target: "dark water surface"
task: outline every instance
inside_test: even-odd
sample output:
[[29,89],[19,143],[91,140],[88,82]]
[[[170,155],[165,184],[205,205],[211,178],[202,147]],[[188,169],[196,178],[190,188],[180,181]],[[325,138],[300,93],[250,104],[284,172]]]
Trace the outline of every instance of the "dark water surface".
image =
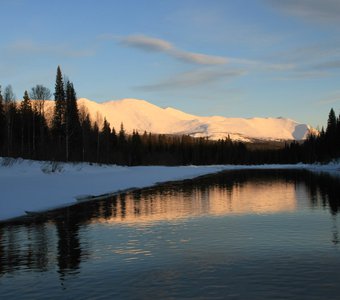
[[174,183],[130,193],[91,203],[86,203],[52,212],[34,219],[0,225],[0,299],[340,299],[340,265],[339,234],[340,180],[328,175],[318,175],[303,171],[253,171],[228,172],[179,183]]

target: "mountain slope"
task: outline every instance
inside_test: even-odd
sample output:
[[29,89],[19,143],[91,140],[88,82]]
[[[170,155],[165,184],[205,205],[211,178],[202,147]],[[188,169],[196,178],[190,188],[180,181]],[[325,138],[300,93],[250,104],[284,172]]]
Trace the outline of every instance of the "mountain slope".
[[[228,135],[234,140],[246,141],[259,140],[302,140],[306,138],[311,129],[308,125],[298,123],[292,120],[283,118],[229,118],[218,116],[204,117],[188,114],[173,108],[161,108],[146,101],[134,99],[124,99],[116,101],[110,101],[102,103],[98,103],[84,98],[78,99],[78,107],[82,110],[84,109],[89,112],[93,121],[97,121],[101,124],[104,118],[118,131],[122,122],[126,131],[131,132],[136,129],[141,133],[145,131],[154,133],[171,134],[188,134],[195,137],[208,137],[212,139],[226,138]],[[46,116],[51,119],[54,104],[53,101],[46,101]]]

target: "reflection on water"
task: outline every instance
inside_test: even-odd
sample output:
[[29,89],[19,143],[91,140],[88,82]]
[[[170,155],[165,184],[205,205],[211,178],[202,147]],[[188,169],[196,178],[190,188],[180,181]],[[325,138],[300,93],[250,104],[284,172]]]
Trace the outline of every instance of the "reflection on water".
[[[233,171],[131,192],[99,201],[85,203],[53,211],[37,217],[0,225],[0,277],[6,284],[0,286],[2,294],[14,298],[46,297],[52,290],[54,295],[63,297],[66,291],[75,297],[90,298],[102,292],[108,297],[119,296],[123,298],[147,298],[151,291],[161,298],[186,297],[225,298],[225,288],[234,299],[245,295],[236,278],[253,286],[252,298],[271,298],[279,294],[278,287],[293,284],[286,278],[296,273],[311,279],[315,264],[325,269],[320,271],[326,284],[331,284],[328,277],[331,272],[334,279],[339,278],[338,233],[337,215],[340,205],[339,179],[325,174],[319,175],[303,171],[254,171]],[[273,264],[277,266],[277,285],[269,282],[273,265],[264,259],[272,256]],[[320,290],[313,285],[313,298],[318,299]],[[201,289],[200,284],[207,289],[198,294],[192,289]],[[19,286],[28,292],[24,294],[16,290]],[[287,298],[301,294],[298,289]],[[338,288],[331,286],[330,291],[339,293]],[[172,292],[162,294],[166,289]],[[93,294],[88,293],[91,286]]]
[[[243,184],[237,184],[229,188],[221,186],[210,186],[203,188],[193,188],[186,192],[180,189],[167,186],[162,191],[142,191],[120,196],[117,199],[111,213],[106,213],[106,215],[100,218],[96,218],[93,222],[128,222],[132,224],[160,221],[173,221],[177,219],[202,215],[214,215],[219,216],[233,214],[274,213],[288,211],[294,211],[296,208],[296,193],[306,193],[305,186],[288,184],[279,182],[270,187],[263,183],[246,182]],[[273,198],[273,188],[277,194]]]

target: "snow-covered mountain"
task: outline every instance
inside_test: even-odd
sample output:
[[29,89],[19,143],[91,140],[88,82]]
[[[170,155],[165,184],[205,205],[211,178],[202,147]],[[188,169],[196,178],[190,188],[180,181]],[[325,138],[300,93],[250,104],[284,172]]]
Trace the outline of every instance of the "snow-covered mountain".
[[[172,108],[162,108],[152,104],[144,100],[132,99],[124,99],[116,101],[110,101],[102,103],[98,103],[84,98],[78,99],[78,109],[88,111],[93,121],[98,121],[99,125],[103,122],[104,118],[118,131],[122,122],[127,133],[136,130],[141,133],[145,131],[154,133],[171,134],[187,134],[196,137],[208,137],[211,139],[215,139],[225,138],[229,135],[231,139],[243,141],[266,140],[301,140],[305,139],[312,128],[306,124],[302,124],[292,120],[284,118],[228,118],[220,116],[201,117],[185,113],[179,110]],[[53,101],[46,101],[45,108],[47,119],[51,118],[54,105]]]

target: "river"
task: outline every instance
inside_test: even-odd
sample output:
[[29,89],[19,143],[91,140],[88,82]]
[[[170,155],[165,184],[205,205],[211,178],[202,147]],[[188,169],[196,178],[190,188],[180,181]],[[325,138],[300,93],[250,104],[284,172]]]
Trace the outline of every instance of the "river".
[[97,201],[83,203],[34,217],[0,225],[0,289],[1,299],[310,299],[336,299],[340,297],[340,262],[339,239],[340,179],[326,174],[317,174],[306,171],[280,170],[241,170],[224,172],[195,179],[169,183],[120,195]]

